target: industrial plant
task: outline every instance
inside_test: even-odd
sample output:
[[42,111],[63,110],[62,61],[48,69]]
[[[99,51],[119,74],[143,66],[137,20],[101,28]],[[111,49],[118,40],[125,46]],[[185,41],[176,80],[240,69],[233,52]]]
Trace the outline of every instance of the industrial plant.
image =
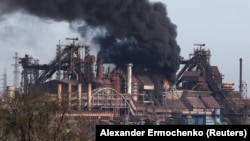
[[218,67],[210,63],[211,51],[205,48],[205,44],[194,44],[196,46],[188,59],[181,57],[179,61],[182,66],[176,74],[174,81],[165,79],[161,80],[155,79],[156,74],[152,74],[149,68],[137,68],[136,64],[132,63],[125,63],[122,67],[114,65],[111,62],[104,59],[90,54],[91,47],[86,45],[80,45],[77,38],[65,38],[73,42],[68,45],[57,45],[55,57],[47,64],[39,64],[39,61],[27,54],[23,57],[19,57],[18,64],[22,65],[21,78],[18,87],[14,86],[7,87],[7,94],[2,98],[9,97],[13,97],[14,92],[18,91],[23,94],[38,90],[48,94],[55,103],[59,106],[66,103],[70,108],[70,112],[66,116],[75,117],[85,117],[90,120],[98,120],[104,123],[109,124],[145,125],[146,124],[165,125],[172,124],[195,125],[213,125],[236,124],[248,124],[250,117],[250,100],[245,98],[246,92],[242,79],[242,58],[239,58],[239,66],[240,71],[239,78],[240,85],[239,90],[234,90],[234,83],[224,82],[223,76]]

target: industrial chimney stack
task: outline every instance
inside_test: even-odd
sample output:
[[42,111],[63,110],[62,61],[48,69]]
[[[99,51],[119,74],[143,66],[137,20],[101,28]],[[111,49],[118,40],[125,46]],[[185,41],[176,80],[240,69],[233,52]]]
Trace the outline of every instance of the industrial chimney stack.
[[132,91],[132,68],[133,64],[129,63],[128,65],[127,63],[127,93],[131,95]]
[[240,58],[240,70],[239,83],[239,90],[241,94],[243,92],[242,85],[242,58]]

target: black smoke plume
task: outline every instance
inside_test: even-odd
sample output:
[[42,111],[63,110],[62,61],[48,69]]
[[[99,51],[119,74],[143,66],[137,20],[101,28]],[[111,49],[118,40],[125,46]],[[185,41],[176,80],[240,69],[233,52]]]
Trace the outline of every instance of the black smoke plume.
[[[166,6],[159,2],[153,3],[146,0],[0,0],[1,15],[19,11],[28,13],[46,19],[52,19],[56,21],[67,21],[71,23],[75,21],[84,21],[89,27],[93,28],[104,27],[107,31],[105,36],[99,36],[94,39],[101,47],[98,56],[109,62],[113,62],[118,67],[125,69],[127,63],[133,63],[133,73],[138,74],[144,72],[151,75],[157,82],[167,79],[171,82],[175,82],[175,74],[179,67],[180,62],[179,61],[180,48],[177,43],[176,38],[177,34],[175,25],[171,21],[167,14]],[[79,31],[83,36],[85,31],[84,28],[79,28]]]

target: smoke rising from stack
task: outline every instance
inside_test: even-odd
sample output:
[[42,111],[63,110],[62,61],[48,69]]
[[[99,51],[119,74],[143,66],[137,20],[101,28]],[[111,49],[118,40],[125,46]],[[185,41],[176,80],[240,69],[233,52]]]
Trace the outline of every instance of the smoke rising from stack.
[[177,34],[175,26],[168,17],[166,7],[161,3],[152,3],[147,0],[43,0],[39,1],[31,0],[0,0],[0,17],[13,12],[24,12],[46,19],[52,19],[56,21],[67,21],[72,24],[76,21],[83,21],[87,24],[78,28],[78,32],[84,36],[86,31],[84,27],[93,28],[105,28],[106,32],[105,35],[96,36],[93,40],[100,45],[100,50],[98,53],[98,57],[102,58],[107,62],[113,62],[118,67],[126,70],[126,64],[131,63],[133,64],[133,73],[136,74],[144,73],[151,74],[155,81],[159,82],[163,79],[167,79],[171,82],[174,82],[176,72],[179,68],[179,60],[180,48],[177,43],[176,38]]

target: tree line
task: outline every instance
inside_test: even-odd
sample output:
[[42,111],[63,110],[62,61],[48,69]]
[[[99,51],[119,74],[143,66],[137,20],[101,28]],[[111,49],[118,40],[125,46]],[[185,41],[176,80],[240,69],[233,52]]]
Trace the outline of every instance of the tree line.
[[87,141],[94,140],[95,136],[95,122],[89,122],[83,117],[75,119],[75,118],[68,116],[71,112],[68,106],[67,102],[63,102],[59,107],[57,102],[52,100],[50,95],[39,92],[33,92],[25,94],[16,93],[14,97],[10,98],[7,97],[2,100],[0,108],[0,140],[7,141]]

